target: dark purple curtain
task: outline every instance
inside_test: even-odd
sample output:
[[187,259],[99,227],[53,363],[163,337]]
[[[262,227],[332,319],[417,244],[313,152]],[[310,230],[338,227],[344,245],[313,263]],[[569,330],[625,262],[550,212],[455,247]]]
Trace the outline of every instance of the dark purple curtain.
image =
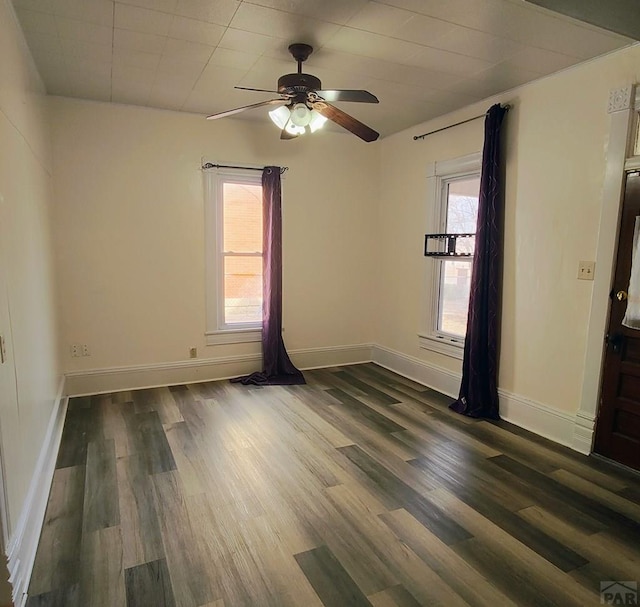
[[302,373],[293,365],[286,351],[282,336],[282,228],[281,205],[281,180],[280,167],[270,166],[264,169],[262,175],[263,203],[263,325],[262,329],[263,371],[231,380],[245,384],[266,385],[290,385],[306,383]]
[[469,303],[467,330],[464,349],[462,380],[458,399],[449,406],[453,410],[470,417],[499,419],[497,381],[498,339],[502,259],[503,183],[500,148],[501,126],[507,109],[497,104],[489,109],[485,121],[485,132],[476,237]]

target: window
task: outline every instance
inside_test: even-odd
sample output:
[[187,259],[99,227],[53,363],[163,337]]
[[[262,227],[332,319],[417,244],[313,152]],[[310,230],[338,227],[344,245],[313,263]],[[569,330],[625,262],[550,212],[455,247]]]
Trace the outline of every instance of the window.
[[240,169],[217,169],[206,172],[207,187],[206,216],[207,318],[207,344],[217,344],[256,341],[261,340],[262,305],[262,189],[260,172]]
[[[425,286],[426,298],[424,328],[419,334],[420,346],[461,359],[466,332],[472,265],[472,257],[445,258],[441,257],[426,257]],[[457,159],[435,163],[430,168],[428,176],[430,217],[426,232],[431,233],[475,233],[476,229],[480,180],[481,155],[477,153]],[[473,254],[473,239],[459,239],[456,251]]]

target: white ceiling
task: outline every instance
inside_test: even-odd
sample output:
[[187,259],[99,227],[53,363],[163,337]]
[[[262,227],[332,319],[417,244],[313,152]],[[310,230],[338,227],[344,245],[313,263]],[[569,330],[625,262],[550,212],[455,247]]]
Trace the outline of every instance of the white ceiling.
[[[34,0],[12,0],[48,94],[209,114],[269,99],[272,94],[234,90],[234,85],[275,89],[279,75],[296,71],[296,65],[286,49],[291,42],[311,43],[316,50],[305,64],[305,71],[321,78],[324,88],[364,88],[380,98],[380,105],[340,103],[340,107],[380,132],[384,136],[599,55],[631,44],[633,40],[517,0]],[[267,120],[264,107],[239,114],[241,118]]]

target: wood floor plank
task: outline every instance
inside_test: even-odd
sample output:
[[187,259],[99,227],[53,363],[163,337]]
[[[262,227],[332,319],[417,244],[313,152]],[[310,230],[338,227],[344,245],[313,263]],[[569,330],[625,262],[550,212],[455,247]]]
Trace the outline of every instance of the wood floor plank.
[[372,363],[366,363],[364,364],[352,365],[347,368],[351,371],[360,373],[375,379],[385,385],[401,385],[412,388],[417,391],[428,391],[427,387],[415,381],[397,374],[379,365]]
[[85,465],[57,469],[54,475],[39,546],[30,582],[29,593],[35,595],[57,590],[65,592],[79,582],[81,552],[83,505],[85,490]]
[[542,446],[538,444],[530,444],[520,436],[510,433],[503,428],[490,423],[485,423],[472,427],[469,431],[481,441],[495,444],[501,455],[505,455],[514,460],[528,465],[542,473],[548,473],[559,468],[560,464],[554,454],[550,453]]
[[636,521],[606,505],[580,493],[550,477],[539,472],[505,455],[501,455],[491,459],[490,461],[526,481],[534,488],[549,495],[554,495],[560,500],[574,504],[582,511],[593,518],[601,521],[610,526],[623,529],[625,533],[630,534],[640,542],[640,522]]
[[185,495],[196,495],[206,492],[213,480],[207,471],[203,458],[194,438],[185,421],[165,426],[165,433],[185,491]]
[[82,565],[80,577],[81,581],[81,603],[83,607],[126,607],[126,601],[122,555],[122,540],[120,526],[113,526],[83,533],[82,542]]
[[[202,530],[200,551],[205,555],[214,595],[221,597],[226,604],[240,606],[263,605],[267,607],[295,607],[300,604],[319,606],[319,602],[294,561],[292,554],[281,541],[263,516],[248,520],[237,516],[237,511],[230,505],[221,509],[214,509],[204,495],[187,498],[186,503],[192,526]],[[220,523],[214,527],[206,524],[213,516]]]
[[340,429],[351,437],[351,444],[356,443],[365,451],[376,454],[383,458],[397,462],[399,468],[403,469],[404,474],[412,475],[411,467],[405,464],[407,460],[414,459],[420,455],[396,436],[397,433],[382,433],[358,422],[352,416],[337,408],[331,408],[328,412],[324,412],[325,418],[335,424],[339,424]]
[[610,509],[623,515],[629,519],[640,524],[640,503],[627,499],[599,486],[599,485],[563,469],[559,469],[549,474],[549,476],[555,479],[565,486],[589,498],[594,500]]
[[347,604],[351,607],[371,607],[371,604],[365,596],[329,549],[325,546],[321,546],[312,550],[294,555],[295,559],[317,593],[325,607],[343,607]]
[[383,432],[396,432],[404,430],[405,428],[376,411],[361,401],[355,398],[343,391],[337,388],[326,390],[330,395],[339,400],[343,407],[360,421],[371,428]]
[[402,585],[398,585],[367,597],[374,607],[420,607],[420,603]]
[[[344,525],[357,531],[358,535],[368,538],[366,549],[384,566],[386,573],[386,582],[380,590],[391,588],[401,585],[422,604],[433,605],[463,606],[467,603],[445,580],[434,571],[404,542],[399,540],[382,520],[369,510],[365,502],[343,485],[327,491],[334,503]],[[373,593],[369,582],[359,582],[352,563],[353,555],[345,555],[329,546],[363,591],[369,596]]]
[[132,393],[129,389],[128,390],[115,392],[111,394],[112,402],[115,404],[132,403]]
[[305,371],[305,377],[307,384],[315,389],[326,390],[335,386],[334,380],[331,373],[326,369],[314,369]]
[[120,522],[118,498],[118,486],[116,470],[115,445],[113,438],[96,441],[92,441],[88,444],[84,501],[84,511],[83,524],[85,532],[91,532],[116,525]]
[[620,489],[614,489],[620,496],[636,504],[640,504],[640,486],[625,486]]
[[430,433],[434,433],[464,447],[477,454],[478,457],[490,457],[499,455],[503,453],[491,441],[485,442],[479,440],[471,433],[471,429],[479,425],[477,420],[472,424],[461,424],[456,420],[455,425],[446,413],[434,411],[427,415],[419,403],[403,402],[396,405],[390,405],[390,409],[401,411],[405,414],[418,422],[422,421],[423,429]]
[[[579,526],[587,534],[596,533],[605,529],[605,525],[593,516],[589,516],[561,497],[541,491],[534,490],[525,480],[492,463],[490,459],[480,460],[474,457],[470,461],[470,465],[460,466],[456,463],[455,453],[459,446],[455,446],[447,453],[452,444],[448,444],[443,447],[438,447],[427,453],[421,463],[414,462],[424,471],[432,470],[431,476],[437,478],[444,474],[447,483],[457,482],[463,490],[474,488],[478,491],[487,495],[514,512],[535,504],[557,513],[566,521]],[[429,461],[433,464],[431,466],[423,465]],[[446,457],[442,457],[444,451]]]
[[379,494],[385,497],[391,509],[402,507],[406,509],[422,524],[430,530],[445,543],[450,544],[472,537],[468,531],[454,521],[442,510],[431,502],[429,498],[420,494],[370,457],[357,446],[340,448],[340,451],[344,454],[367,474],[372,481]]
[[528,605],[535,607],[546,605],[563,605],[579,607],[596,603],[599,599],[598,593],[590,592],[545,559],[461,501],[446,490],[441,489],[433,491],[430,497],[468,528],[473,535],[471,539],[455,544],[452,548],[475,569],[494,583],[498,589],[519,605]]
[[155,397],[154,389],[147,388],[145,389],[139,389],[131,392],[134,413],[138,414],[143,413],[147,413],[155,411],[154,403]]
[[201,530],[193,527],[186,507],[186,500],[178,474],[174,471],[152,474],[155,504],[160,526],[165,554],[171,578],[177,607],[196,607],[219,598],[214,594],[208,574],[207,554],[202,551]]
[[[524,521],[513,512],[504,507],[486,491],[484,486],[473,482],[464,470],[458,472],[450,467],[443,466],[442,462],[433,462],[423,458],[411,462],[420,468],[429,470],[432,474],[439,475],[443,486],[465,503],[486,518],[555,565],[563,571],[567,572],[582,566],[587,563],[584,557]],[[439,470],[443,467],[444,471]]]
[[123,567],[129,568],[149,562],[159,560],[164,557],[164,551],[154,498],[153,486],[144,460],[141,455],[131,455],[117,461],[118,496],[119,500],[120,524],[122,532],[123,554]]
[[306,607],[366,605],[377,607],[415,607],[419,605],[497,607],[598,604],[600,580],[635,580],[640,569],[640,477],[597,458],[583,456],[505,422],[470,419],[448,409],[450,398],[371,363],[308,372],[306,385],[249,387],[222,381],[128,391],[71,399],[29,592],[28,607],[160,606],[193,607]]
[[[640,559],[635,552],[629,550],[630,546],[625,549],[624,543],[602,533],[584,534],[578,526],[568,523],[558,516],[539,506],[532,506],[518,512],[518,516],[538,528],[543,532],[556,538],[568,547],[572,548],[581,554],[592,564],[597,566],[599,570],[609,572],[603,579],[631,579],[635,577],[640,569]],[[615,554],[615,558],[610,557]]]
[[[276,604],[280,607],[297,607],[301,605],[308,607],[322,607],[322,603],[304,574],[299,567],[294,557],[295,551],[291,551],[289,545],[281,540],[281,537],[276,529],[271,523],[271,516],[263,515],[252,520],[251,528],[256,541],[252,543],[254,558],[262,560],[262,569],[272,582],[277,594]],[[255,603],[266,604],[263,600]]]
[[49,592],[41,594],[29,596],[25,607],[82,607],[80,596],[80,587],[79,583],[70,587],[53,590]]
[[161,559],[142,564],[125,570],[126,607],[147,607],[151,605],[155,607],[175,607],[175,602],[167,565],[165,559]]
[[[116,458],[123,457],[134,454],[136,449],[127,430],[125,419],[122,414],[122,408],[119,403],[115,403],[112,398],[107,399],[103,399],[98,406],[102,420],[104,431],[104,439],[114,439]],[[132,406],[129,403],[128,407]]]
[[339,404],[340,401],[333,397],[324,390],[314,385],[304,384],[305,385],[285,386],[284,388],[288,393],[294,395],[306,405],[312,408],[319,406],[329,406]]
[[172,424],[184,421],[184,420],[171,391],[167,388],[162,387],[151,389],[153,410],[157,411],[162,424],[165,425]]
[[587,457],[550,440],[503,420],[487,420],[487,426],[493,427],[514,442],[518,442],[533,455],[535,452],[535,459],[544,462],[549,462],[554,468],[563,468],[571,472],[612,491],[619,491],[623,485],[637,485],[637,473],[593,453]]
[[[74,466],[83,466],[86,464],[87,449],[87,434],[91,419],[93,416],[90,408],[77,405],[77,399],[71,399],[67,413],[56,464],[56,468],[62,468]],[[87,403],[91,402],[87,398]]]
[[317,392],[326,393],[303,385],[301,386],[290,386],[283,388],[293,396],[282,400],[282,404],[279,410],[287,418],[294,429],[305,434],[314,434],[333,447],[338,447],[353,444],[353,440],[338,428],[326,421],[318,414],[318,410],[324,410],[329,409],[331,405],[340,404],[337,400],[327,394],[327,402],[318,401]]
[[335,376],[339,378],[349,385],[356,388],[370,398],[375,404],[386,405],[396,404],[400,402],[399,400],[385,392],[375,387],[370,383],[361,380],[347,369],[346,370],[337,372]]
[[380,519],[385,523],[398,539],[411,549],[423,562],[445,582],[465,601],[470,605],[480,607],[493,607],[497,605],[504,607],[517,607],[515,603],[482,575],[471,566],[450,547],[443,543],[404,509],[400,509],[381,514]]
[[144,458],[149,474],[155,474],[170,471],[176,469],[175,461],[157,412],[155,411],[150,411],[133,415],[128,418],[128,422],[131,424],[132,430],[139,446],[137,450]]

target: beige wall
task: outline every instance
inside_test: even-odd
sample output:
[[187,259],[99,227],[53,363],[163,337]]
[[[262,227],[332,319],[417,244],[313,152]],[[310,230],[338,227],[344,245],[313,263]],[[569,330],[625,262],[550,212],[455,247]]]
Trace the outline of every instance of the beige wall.
[[[284,182],[285,338],[290,350],[372,342],[455,372],[460,369],[460,361],[419,349],[417,335],[423,323],[424,298],[422,241],[426,228],[426,165],[433,161],[458,157],[481,149],[483,126],[478,120],[414,143],[412,135],[484,112],[493,101],[508,101],[514,106],[507,118],[507,176],[505,258],[500,387],[518,397],[574,413],[580,401],[592,283],[576,280],[578,260],[595,260],[608,129],[607,102],[610,89],[638,80],[640,49],[632,48],[597,60],[370,145],[346,135],[328,133],[292,142],[280,142],[271,125],[233,120],[206,122],[199,116],[62,99],[51,99],[56,199],[55,221],[61,316],[61,353],[65,370],[73,371],[185,360],[190,346],[197,346],[201,358],[258,352],[258,344],[207,347],[204,343],[205,306],[202,174],[198,171],[200,157],[244,163],[290,165]],[[88,343],[91,357],[70,358],[71,343]]]
[[50,141],[42,84],[32,64],[12,10],[6,0],[0,0],[0,331],[7,341],[8,361],[0,367],[0,422],[2,438],[2,456],[10,518],[9,535],[14,531],[36,463],[56,397],[61,377],[57,356],[53,260],[51,254],[49,216],[52,195]]
[[[326,132],[294,141],[282,141],[272,124],[231,120],[208,121],[198,115],[54,98],[50,100],[52,124],[56,207],[55,216],[62,359],[67,371],[187,360],[190,346],[196,346],[201,359],[260,352],[259,343],[205,347],[205,297],[203,175],[199,169],[201,157],[234,163],[275,164],[291,167],[283,178],[284,253],[284,338],[290,350],[367,343],[373,340],[374,297],[372,252],[375,244],[378,150],[349,135]],[[72,343],[88,344],[92,356],[72,359],[69,348]]]
[[579,406],[586,346],[586,335],[593,283],[576,279],[579,260],[595,260],[609,123],[607,105],[610,90],[640,79],[640,47],[635,47],[583,65],[458,112],[385,139],[381,144],[382,170],[378,259],[380,271],[376,340],[384,346],[450,370],[460,371],[460,362],[419,348],[417,338],[423,306],[422,273],[430,261],[421,256],[422,239],[426,229],[426,165],[433,161],[458,157],[482,149],[483,120],[466,124],[415,142],[412,136],[483,113],[495,101],[509,102],[514,106],[506,118],[506,162],[507,168],[503,313],[499,387],[523,398],[573,413]]

